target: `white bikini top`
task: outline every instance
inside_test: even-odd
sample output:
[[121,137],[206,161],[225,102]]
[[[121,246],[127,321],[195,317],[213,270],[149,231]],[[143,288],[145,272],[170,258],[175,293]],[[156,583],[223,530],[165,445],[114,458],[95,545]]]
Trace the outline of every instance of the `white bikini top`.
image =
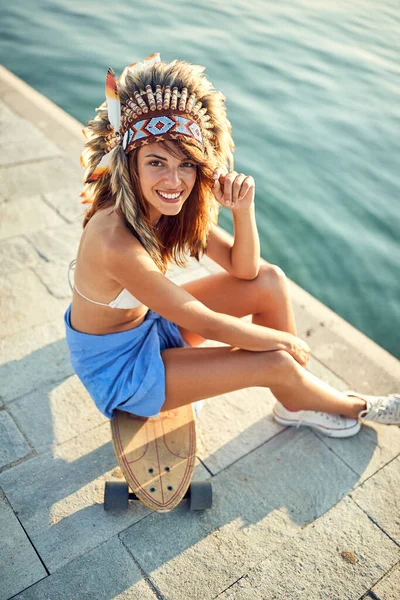
[[70,271],[75,270],[76,258],[70,262],[68,273],[68,282],[72,292],[74,288],[78,294],[85,299],[90,302],[103,306],[107,306],[112,308],[125,309],[135,308],[143,305],[143,303],[138,300],[125,288],[121,291],[117,297],[109,303],[107,304],[91,300],[85,296],[78,290],[76,286],[71,284],[70,277]]

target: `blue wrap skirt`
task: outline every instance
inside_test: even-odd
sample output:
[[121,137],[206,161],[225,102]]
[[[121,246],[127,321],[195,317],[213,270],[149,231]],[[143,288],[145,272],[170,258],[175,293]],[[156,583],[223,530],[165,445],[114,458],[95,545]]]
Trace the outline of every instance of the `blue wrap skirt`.
[[178,326],[149,309],[144,321],[139,327],[126,331],[101,335],[84,334],[73,329],[70,322],[71,304],[63,315],[66,329],[66,339],[69,349],[71,363],[75,372],[93,399],[98,409],[108,418],[112,419],[114,409],[119,409],[144,417],[157,416],[165,400],[165,374],[164,365],[160,352],[168,348],[190,347],[180,334]]

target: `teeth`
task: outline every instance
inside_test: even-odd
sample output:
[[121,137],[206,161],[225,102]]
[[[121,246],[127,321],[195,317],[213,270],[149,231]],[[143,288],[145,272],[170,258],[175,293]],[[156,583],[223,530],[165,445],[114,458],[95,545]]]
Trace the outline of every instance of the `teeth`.
[[167,199],[176,199],[180,196],[181,192],[174,194],[169,194],[162,192],[158,191],[159,194],[163,197]]

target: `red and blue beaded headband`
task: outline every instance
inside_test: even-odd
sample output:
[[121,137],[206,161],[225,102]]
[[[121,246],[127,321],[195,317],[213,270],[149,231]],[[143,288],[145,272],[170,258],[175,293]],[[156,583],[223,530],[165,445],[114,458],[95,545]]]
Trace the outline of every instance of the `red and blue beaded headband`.
[[203,148],[203,139],[199,125],[187,115],[169,113],[165,114],[155,115],[145,119],[141,119],[134,123],[131,123],[124,136],[122,146],[127,155],[133,149],[146,144],[163,141],[169,139],[176,140],[183,136],[187,138],[191,138],[191,142],[201,148]]

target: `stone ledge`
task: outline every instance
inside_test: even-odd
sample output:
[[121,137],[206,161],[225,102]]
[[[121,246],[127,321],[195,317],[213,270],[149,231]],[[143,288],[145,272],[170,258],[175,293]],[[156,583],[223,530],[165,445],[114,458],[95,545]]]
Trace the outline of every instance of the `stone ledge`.
[[0,65],[0,91],[2,99],[13,110],[29,122],[36,126],[65,152],[67,151],[73,159],[77,159],[77,165],[79,165],[79,157],[83,144],[82,124],[50,100],[27,84],[4,67]]

